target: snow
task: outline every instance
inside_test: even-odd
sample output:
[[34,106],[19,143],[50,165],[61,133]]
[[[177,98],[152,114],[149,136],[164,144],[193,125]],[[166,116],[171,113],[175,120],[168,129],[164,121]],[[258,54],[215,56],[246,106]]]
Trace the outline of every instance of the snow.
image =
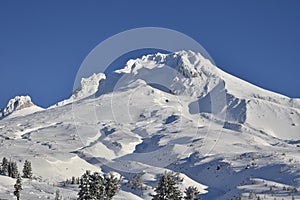
[[21,116],[25,116],[36,112],[44,110],[44,109],[38,106],[34,105],[35,104],[31,101],[31,97],[27,96],[16,96],[16,97],[10,100],[9,101],[6,107],[7,108],[4,108],[0,116],[0,120],[2,118],[12,118]]
[[[300,152],[300,99],[294,99],[262,89],[230,75],[213,65],[198,53],[190,51],[181,51],[176,53],[147,55],[135,60],[129,60],[124,68],[106,76],[99,74],[82,80],[80,88],[68,99],[46,110],[25,112],[27,108],[15,111],[10,115],[0,120],[0,159],[5,156],[18,162],[19,170],[26,158],[32,162],[33,174],[37,179],[31,181],[24,180],[23,199],[39,199],[54,198],[55,192],[58,188],[66,199],[76,199],[78,186],[62,186],[62,181],[73,176],[78,177],[87,169],[106,173],[113,170],[123,176],[122,189],[113,199],[150,199],[156,185],[155,178],[166,171],[179,172],[184,181],[180,188],[183,192],[187,186],[195,186],[200,190],[202,199],[232,199],[240,194],[246,199],[252,191],[264,199],[284,198],[291,199],[292,194],[296,199],[300,199]],[[124,183],[132,178],[134,173],[143,173],[143,183],[148,187],[143,196],[138,192],[126,187]],[[12,199],[14,180],[0,175],[0,198]],[[282,187],[291,188],[291,191],[284,191]],[[271,192],[269,186],[274,187]]]
[[100,80],[104,79],[106,78],[105,74],[102,73],[96,74],[95,73],[91,76],[86,78],[82,78],[81,81],[81,85],[73,91],[73,92],[69,99],[64,100],[55,104],[55,105],[49,107],[50,110],[50,108],[54,108],[60,106],[61,106],[75,102],[95,94],[97,92]]

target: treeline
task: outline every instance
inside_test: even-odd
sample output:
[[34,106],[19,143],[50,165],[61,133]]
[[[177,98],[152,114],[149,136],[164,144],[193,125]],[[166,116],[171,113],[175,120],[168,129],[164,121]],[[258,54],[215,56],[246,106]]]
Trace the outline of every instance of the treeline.
[[76,185],[80,184],[80,178],[78,177],[75,178],[73,175],[72,178],[68,179],[67,179],[63,182],[63,186],[70,185]]
[[120,184],[121,178],[116,177],[112,174],[105,174],[101,175],[101,174],[97,172],[91,173],[90,171],[86,171],[82,176],[80,180],[80,184],[79,186],[80,190],[78,194],[78,200],[98,199],[105,200],[111,200],[119,190],[120,188]]
[[157,186],[155,189],[155,193],[157,194],[152,195],[152,200],[183,200],[181,199],[189,200],[201,200],[200,196],[200,192],[197,188],[197,187],[190,186],[185,189],[184,194],[183,194],[179,188],[179,185],[182,184],[183,180],[184,179],[179,176],[179,173],[170,172],[166,172],[159,177]]
[[[106,200],[110,200],[116,195],[120,188],[121,177],[117,177],[111,173],[102,175],[97,172],[91,173],[90,171],[86,171],[81,177],[79,186],[80,190],[78,194],[78,200],[97,199]],[[179,187],[182,184],[183,180],[178,173],[168,172],[163,173],[165,174],[160,175],[157,181],[157,186],[155,189],[155,194],[152,194],[152,200],[183,200],[181,199],[190,200],[201,200],[199,191],[196,187],[190,186],[186,188],[184,192],[181,191]],[[142,182],[142,174],[136,174],[133,179],[127,182],[131,185],[131,189],[140,189],[141,191],[149,189]],[[73,178],[74,182],[77,180]]]
[[[0,165],[0,174],[6,176],[8,176],[12,178],[17,178],[19,174],[17,163],[14,161],[9,160],[5,157],[4,156]],[[31,179],[32,177],[32,171],[31,162],[27,160],[26,160],[23,166],[23,170],[22,171],[23,173],[22,178],[27,178]]]
[[23,175],[21,176],[18,170],[17,163],[14,161],[8,160],[5,156],[2,160],[2,161],[0,164],[0,174],[6,176],[8,176],[12,178],[16,178],[16,182],[14,186],[14,190],[15,189],[13,193],[16,196],[17,200],[21,199],[20,198],[20,194],[22,189],[22,181],[21,177],[25,178],[32,179],[32,171],[31,162],[27,160],[25,160],[23,167],[23,171],[22,169]]

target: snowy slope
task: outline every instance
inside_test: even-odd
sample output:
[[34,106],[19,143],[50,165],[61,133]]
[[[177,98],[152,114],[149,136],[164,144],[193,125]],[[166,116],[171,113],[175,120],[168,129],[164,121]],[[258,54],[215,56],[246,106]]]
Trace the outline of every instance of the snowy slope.
[[[122,189],[114,199],[150,199],[156,185],[155,179],[167,170],[179,172],[185,180],[180,187],[182,191],[189,186],[196,186],[201,192],[202,199],[232,199],[240,195],[247,199],[251,192],[265,199],[283,198],[290,199],[292,195],[299,200],[300,174],[300,103],[299,99],[292,99],[257,87],[230,75],[217,68],[199,54],[189,51],[182,51],[177,53],[148,55],[136,60],[129,60],[124,68],[116,71],[104,78],[104,75],[93,75],[84,85],[94,85],[90,87],[81,87],[77,94],[79,101],[67,100],[67,102],[43,111],[17,118],[5,118],[0,121],[0,155],[17,160],[20,168],[25,159],[32,160],[34,176],[39,178],[40,182],[27,183],[23,194],[27,199],[54,198],[55,191],[59,188],[66,199],[76,199],[78,186],[63,187],[60,182],[72,176],[79,177],[86,169],[102,172],[115,171],[123,176]],[[136,173],[142,173],[143,183],[149,188],[142,195],[139,191],[133,190],[126,184]],[[0,176],[0,198],[12,198],[11,189],[5,189],[14,181]],[[291,189],[283,191],[283,187]]]

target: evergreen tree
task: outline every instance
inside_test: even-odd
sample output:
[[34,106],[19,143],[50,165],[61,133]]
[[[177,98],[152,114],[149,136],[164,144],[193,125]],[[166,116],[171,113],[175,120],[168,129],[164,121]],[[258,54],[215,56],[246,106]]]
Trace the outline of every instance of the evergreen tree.
[[69,179],[66,179],[64,183],[66,184],[64,185],[69,185],[70,183]]
[[31,179],[32,177],[32,171],[31,162],[27,160],[26,160],[23,167],[23,178],[27,178]]
[[143,187],[142,186],[142,174],[138,173],[140,174],[136,174],[133,178],[131,182],[131,189],[135,189]]
[[119,190],[120,188],[120,184],[119,186],[121,179],[116,177],[112,174],[104,174],[104,179],[105,195],[107,200],[111,200]]
[[103,176],[102,176],[97,172],[95,172],[92,177],[92,179],[91,192],[94,198],[97,199],[105,199],[106,197],[104,180]]
[[2,160],[1,167],[1,172],[0,172],[2,175],[6,175],[7,177],[9,168],[9,163],[6,157],[5,156]]
[[201,198],[197,197],[200,193],[196,187],[189,186],[191,187],[186,188],[185,192],[185,196],[184,199],[187,200],[201,200],[199,199]]
[[22,185],[20,176],[18,173],[16,183],[14,186],[15,189],[14,194],[17,198],[17,200],[21,199],[20,198],[20,193],[22,189]]
[[78,192],[79,197],[78,200],[88,200],[93,199],[92,192],[91,194],[92,177],[89,170],[88,170],[85,172],[86,173],[82,175],[79,187],[80,189],[79,194]]
[[80,184],[79,188],[80,188],[78,200],[85,200],[90,199],[88,200],[94,199],[99,200],[97,199],[106,200],[110,200],[113,198],[120,188],[120,179],[111,174],[107,175],[107,174],[102,175],[96,172],[92,174],[91,176],[90,171],[86,171],[86,173],[81,177]]
[[175,174],[172,172],[166,172],[162,175],[161,175],[158,181],[158,186],[155,190],[156,194],[155,196],[154,194],[152,200],[181,200],[182,198],[182,194],[177,185],[183,181],[183,179],[179,177],[179,174]]
[[75,177],[73,175],[71,179],[71,184],[74,185],[75,183]]
[[142,182],[142,175],[144,174],[140,173],[137,173],[139,174],[136,174],[130,182],[131,184],[131,189],[136,190],[136,189],[140,189],[141,193],[141,196],[143,196],[143,191],[147,189],[146,186],[145,188]]
[[60,190],[56,190],[55,199],[56,200],[62,200],[62,197],[60,193]]
[[9,162],[8,172],[8,176],[13,178],[17,178],[18,176],[18,170],[17,163],[13,161]]

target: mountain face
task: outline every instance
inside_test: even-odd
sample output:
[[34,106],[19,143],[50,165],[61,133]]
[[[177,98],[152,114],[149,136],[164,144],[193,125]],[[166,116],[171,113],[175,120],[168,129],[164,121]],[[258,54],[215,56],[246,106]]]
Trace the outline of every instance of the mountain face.
[[299,99],[292,99],[260,88],[230,75],[224,72],[210,63],[210,61],[202,57],[201,54],[188,51],[184,51],[171,54],[163,54],[149,55],[137,60],[130,60],[127,64],[124,69],[119,70],[109,76],[100,86],[98,92],[98,96],[104,93],[108,93],[129,86],[131,82],[139,80],[145,81],[149,85],[153,87],[159,84],[161,90],[179,96],[187,96],[194,100],[188,104],[190,114],[208,114],[220,120],[225,124],[224,126],[237,131],[241,131],[244,129],[254,129],[282,139],[300,139],[299,129],[296,125],[299,120],[299,115],[300,103]]
[[9,101],[7,105],[3,110],[0,117],[11,117],[27,115],[35,112],[43,110],[43,109],[37,106],[32,102],[30,97],[28,96],[16,96],[16,97],[10,100]]
[[58,107],[56,106],[61,106],[83,99],[96,93],[97,92],[100,80],[105,79],[105,74],[100,73],[98,74],[94,74],[91,76],[87,78],[82,78],[80,87],[75,90],[74,91],[70,97],[70,98],[57,103],[53,106],[49,107],[51,108]]
[[[78,187],[62,187],[58,183],[68,178],[81,176],[86,169],[103,172],[114,171],[123,176],[122,189],[114,199],[150,199],[156,185],[155,178],[167,170],[177,172],[185,179],[179,187],[182,191],[189,186],[195,186],[200,190],[202,199],[233,199],[240,196],[244,199],[253,196],[266,199],[299,198],[300,176],[300,100],[291,98],[265,90],[230,75],[215,66],[200,54],[190,51],[181,51],[176,53],[147,55],[135,60],[129,60],[124,67],[108,75],[100,74],[82,80],[81,86],[69,99],[41,112],[16,118],[5,118],[0,121],[0,154],[22,162],[26,159],[32,161],[34,175],[42,181],[26,181],[23,193],[27,199],[52,198],[58,188],[66,198],[76,199]],[[141,173],[143,182],[149,188],[142,193],[126,185],[135,173]],[[0,176],[0,198],[12,198],[9,187],[13,187],[13,181]]]

